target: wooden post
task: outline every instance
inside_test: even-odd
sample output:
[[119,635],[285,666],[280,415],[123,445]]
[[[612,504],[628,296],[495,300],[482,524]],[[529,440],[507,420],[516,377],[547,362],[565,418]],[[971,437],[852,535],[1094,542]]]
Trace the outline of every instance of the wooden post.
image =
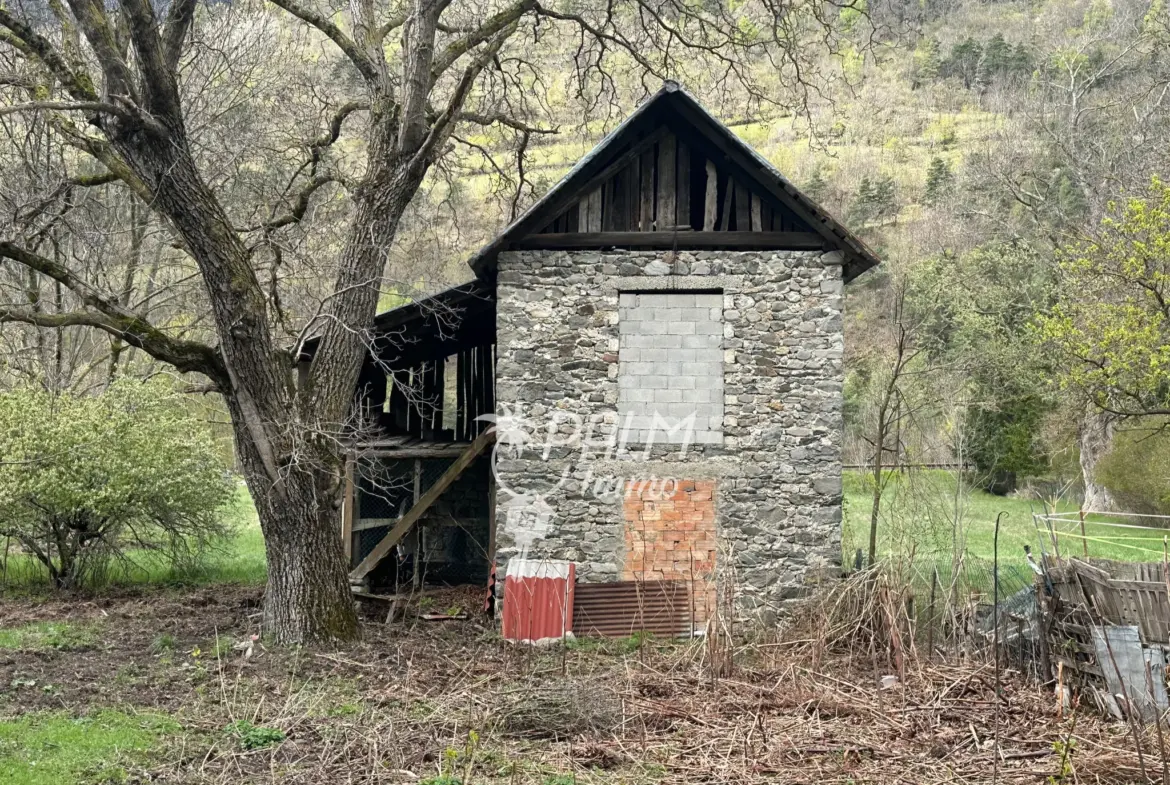
[[341,534],[345,556],[348,563],[352,561],[353,546],[353,526],[356,515],[356,490],[354,478],[355,470],[355,457],[351,454],[347,454],[345,460],[345,486],[342,504],[342,511]]
[[1083,505],[1079,511],[1080,530],[1082,539],[1084,557],[1087,559],[1089,555],[1088,543],[1085,522],[1085,511]]
[[1051,519],[1046,520],[1046,521],[1053,547],[1055,556],[1058,561],[1061,558],[1058,540]]
[[[414,560],[412,574],[412,586],[417,589],[421,584],[420,560],[422,547],[420,526],[414,526],[411,533],[413,541]],[[412,507],[418,503],[421,493],[422,459],[416,459],[414,463]]]

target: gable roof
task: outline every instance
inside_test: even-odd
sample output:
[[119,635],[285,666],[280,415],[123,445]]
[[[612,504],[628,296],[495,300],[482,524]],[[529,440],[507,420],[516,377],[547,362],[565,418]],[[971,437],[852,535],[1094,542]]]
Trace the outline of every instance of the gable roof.
[[[478,277],[494,275],[496,256],[517,242],[540,231],[582,195],[582,190],[595,181],[613,161],[656,130],[665,126],[681,137],[685,135],[734,174],[735,179],[755,191],[765,193],[796,215],[801,222],[823,239],[825,248],[840,250],[844,255],[844,279],[849,281],[880,263],[878,256],[826,210],[802,192],[769,162],[710,113],[689,93],[674,82],[666,82],[661,89],[643,103],[572,168],[557,184],[468,261]],[[687,246],[683,235],[679,235],[679,247]]]

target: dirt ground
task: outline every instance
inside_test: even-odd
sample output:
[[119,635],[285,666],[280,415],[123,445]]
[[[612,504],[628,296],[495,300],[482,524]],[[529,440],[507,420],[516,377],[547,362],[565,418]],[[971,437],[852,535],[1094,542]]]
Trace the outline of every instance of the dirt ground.
[[[1052,693],[1006,673],[1002,700],[996,701],[993,668],[986,664],[909,662],[899,683],[882,690],[880,657],[844,659],[773,639],[737,649],[731,674],[713,679],[705,642],[577,641],[569,646],[537,651],[501,642],[493,625],[476,613],[479,592],[450,591],[423,601],[423,613],[468,616],[465,620],[421,621],[415,606],[400,623],[366,622],[363,642],[340,651],[271,650],[251,638],[258,632],[260,591],[215,587],[188,591],[153,590],[90,598],[0,601],[0,629],[53,620],[83,632],[64,645],[0,648],[0,715],[9,718],[36,711],[64,711],[80,717],[108,708],[158,711],[174,717],[183,730],[130,772],[131,783],[423,783],[427,785],[616,783],[946,783],[1147,782],[1161,779],[1164,763],[1153,731],[1143,732],[1140,762],[1128,727],[1080,712],[1058,719]],[[249,749],[224,729],[240,721],[279,730],[284,740]]]

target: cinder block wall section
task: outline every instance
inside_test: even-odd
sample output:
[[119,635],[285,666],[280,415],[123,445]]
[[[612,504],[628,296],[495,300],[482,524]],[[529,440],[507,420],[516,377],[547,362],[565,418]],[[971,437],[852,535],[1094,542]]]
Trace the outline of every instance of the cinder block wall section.
[[689,439],[692,443],[717,444],[722,442],[724,392],[723,387],[723,294],[669,292],[665,293],[620,293],[618,318],[619,336],[618,409],[620,425],[632,440],[643,443],[649,440],[656,421],[661,429],[655,436],[677,444]]
[[[500,412],[521,416],[541,430],[530,435],[540,443],[550,416],[576,416],[589,426],[589,447],[560,443],[547,453],[515,443],[498,447],[497,545],[498,570],[515,554],[576,561],[580,581],[615,581],[634,573],[639,557],[644,569],[648,555],[635,549],[629,528],[626,488],[634,480],[672,494],[686,482],[711,487],[716,548],[715,583],[734,565],[736,597],[743,611],[767,617],[811,581],[840,569],[842,384],[841,257],[840,253],[739,251],[670,252],[518,251],[499,255],[497,393]],[[702,436],[683,454],[680,445],[656,438],[646,461],[643,428],[629,428],[627,452],[616,454],[604,445],[621,437],[624,416],[640,417],[677,404],[677,413],[707,407]],[[565,423],[556,434],[567,439],[573,428]]]

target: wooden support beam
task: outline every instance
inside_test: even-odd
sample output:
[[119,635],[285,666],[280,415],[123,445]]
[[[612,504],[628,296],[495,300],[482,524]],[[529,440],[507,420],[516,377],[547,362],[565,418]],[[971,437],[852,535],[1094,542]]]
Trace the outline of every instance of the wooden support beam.
[[455,458],[461,455],[467,446],[467,441],[446,443],[436,442],[400,448],[356,447],[363,457],[377,457],[391,459],[416,459]]
[[690,200],[691,180],[691,158],[689,149],[686,144],[679,140],[677,146],[676,192],[677,196],[675,226],[690,226],[690,216],[691,204]]
[[404,515],[361,563],[350,572],[350,583],[359,583],[389,554],[391,550],[443,493],[495,439],[495,431],[486,431],[470,444],[463,453],[418,500],[410,510]]
[[711,248],[785,250],[813,250],[825,247],[826,240],[818,234],[805,232],[768,232],[732,231],[728,232],[657,231],[653,232],[605,232],[532,235],[512,243],[512,247],[519,249],[568,249],[583,248],[630,247],[694,249]]
[[762,223],[762,207],[760,197],[754,194],[750,194],[751,204],[751,231],[765,231],[766,229]]
[[356,514],[355,507],[357,499],[357,494],[354,476],[355,472],[355,459],[353,455],[347,455],[345,461],[345,485],[342,509],[342,517],[341,534],[346,562],[350,563],[352,556],[353,533]]

